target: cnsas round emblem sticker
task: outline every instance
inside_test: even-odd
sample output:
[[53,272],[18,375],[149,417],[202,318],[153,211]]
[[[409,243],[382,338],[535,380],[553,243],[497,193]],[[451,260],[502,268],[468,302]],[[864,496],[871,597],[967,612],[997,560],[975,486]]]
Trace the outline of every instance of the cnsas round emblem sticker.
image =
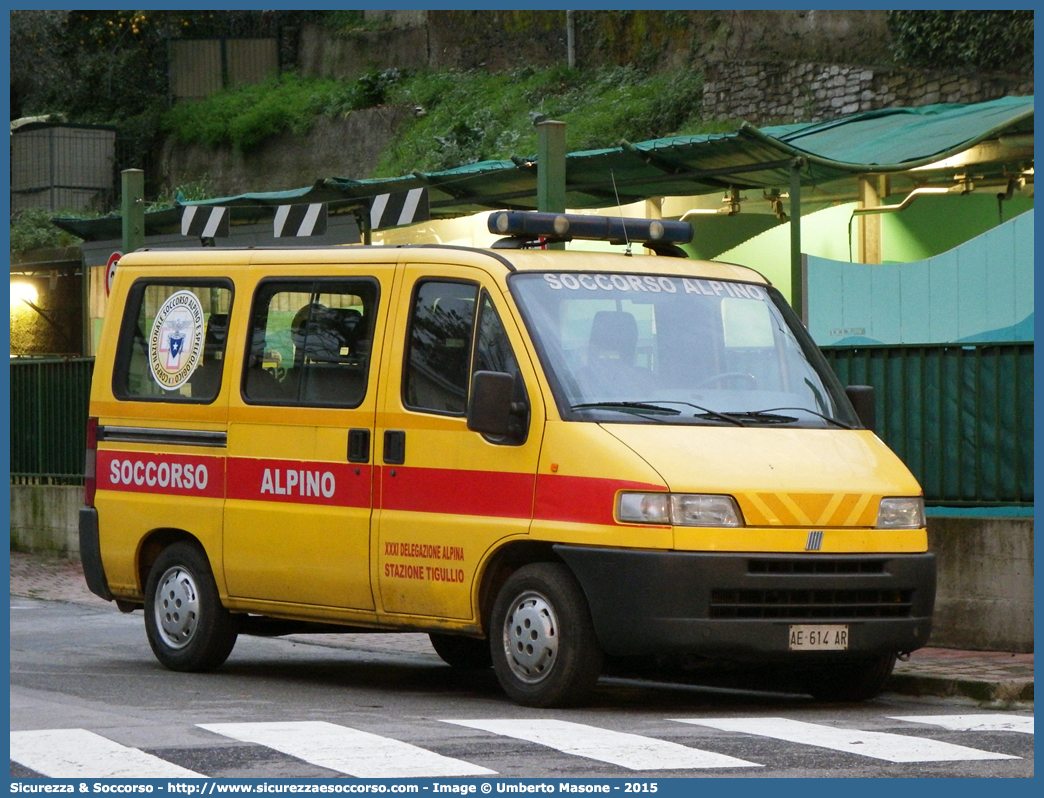
[[199,363],[202,352],[205,326],[202,306],[196,295],[189,291],[178,291],[165,300],[154,321],[149,339],[150,368],[155,379],[164,390],[176,390],[189,379]]

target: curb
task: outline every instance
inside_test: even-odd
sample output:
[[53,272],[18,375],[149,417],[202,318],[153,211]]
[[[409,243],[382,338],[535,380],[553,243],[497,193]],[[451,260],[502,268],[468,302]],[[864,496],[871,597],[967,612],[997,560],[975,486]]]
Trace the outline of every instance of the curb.
[[886,691],[909,695],[970,698],[982,702],[1007,704],[1012,703],[1033,703],[1034,684],[1033,680],[1020,680],[998,681],[917,674],[893,674],[886,687]]

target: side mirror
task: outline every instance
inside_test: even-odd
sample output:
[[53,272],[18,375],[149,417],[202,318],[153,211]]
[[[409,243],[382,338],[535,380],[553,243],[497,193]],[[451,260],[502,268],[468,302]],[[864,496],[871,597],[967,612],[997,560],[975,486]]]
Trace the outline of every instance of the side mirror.
[[514,389],[514,379],[512,375],[502,372],[476,371],[473,376],[467,413],[467,426],[469,430],[496,437],[502,437],[509,434],[512,417],[512,401]]
[[845,392],[854,408],[860,421],[865,428],[871,431],[876,431],[876,414],[874,390],[873,386],[863,385],[850,385],[845,388]]

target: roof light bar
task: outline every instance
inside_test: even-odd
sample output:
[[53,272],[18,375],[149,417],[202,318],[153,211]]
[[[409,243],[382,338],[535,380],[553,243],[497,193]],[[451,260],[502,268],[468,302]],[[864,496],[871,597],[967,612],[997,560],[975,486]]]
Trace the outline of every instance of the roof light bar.
[[687,222],[648,219],[517,211],[499,211],[488,216],[488,228],[490,233],[521,238],[543,238],[556,241],[566,241],[574,239],[599,240],[617,244],[634,243],[679,244],[692,242],[694,228]]

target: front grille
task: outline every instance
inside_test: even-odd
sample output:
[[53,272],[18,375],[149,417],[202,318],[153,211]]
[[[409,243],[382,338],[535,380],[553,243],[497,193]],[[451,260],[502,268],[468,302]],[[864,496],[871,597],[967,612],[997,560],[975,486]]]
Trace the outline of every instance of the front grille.
[[748,559],[748,573],[755,574],[880,574],[885,572],[885,560],[851,560],[825,559],[817,555],[798,559]]
[[913,590],[886,589],[844,590],[803,590],[779,589],[771,590],[720,589],[711,591],[710,618],[751,618],[800,620],[805,619],[876,618],[910,618]]

